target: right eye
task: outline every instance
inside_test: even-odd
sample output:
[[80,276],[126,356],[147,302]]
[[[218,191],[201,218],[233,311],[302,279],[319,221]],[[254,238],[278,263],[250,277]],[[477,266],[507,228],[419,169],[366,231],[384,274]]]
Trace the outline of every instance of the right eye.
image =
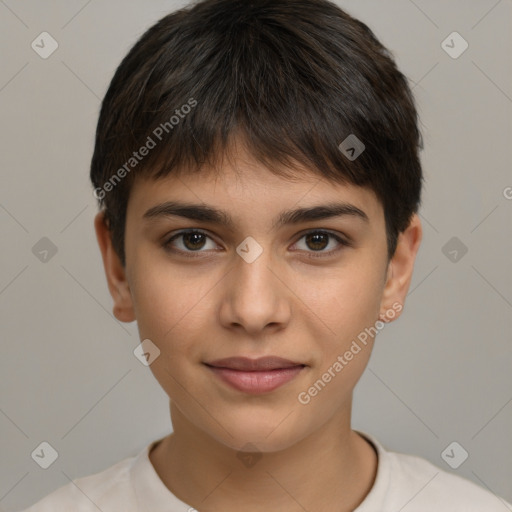
[[[198,253],[207,252],[202,250],[205,246],[207,239],[213,241],[211,237],[201,230],[194,229],[192,230],[184,230],[175,234],[169,239],[163,243],[163,247],[167,250],[184,255],[186,257],[198,257],[190,253]],[[176,244],[181,247],[177,248],[174,241],[181,239],[179,244]]]

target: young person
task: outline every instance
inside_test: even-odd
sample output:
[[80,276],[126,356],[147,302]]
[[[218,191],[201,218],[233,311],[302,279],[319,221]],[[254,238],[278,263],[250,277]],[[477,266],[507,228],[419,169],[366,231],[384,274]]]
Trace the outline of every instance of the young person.
[[169,397],[173,433],[148,445],[142,452],[94,475],[80,478],[47,496],[27,511],[229,511],[414,512],[504,512],[506,504],[491,493],[420,458],[386,450],[373,435],[351,430],[352,393],[368,362],[377,331],[402,313],[422,232],[418,214],[422,181],[420,160],[421,138],[414,101],[406,79],[368,27],[326,0],[205,0],[164,17],[144,34],[119,65],[102,105],[90,175],[101,210],[94,222],[117,320],[138,323],[141,342],[140,353]]

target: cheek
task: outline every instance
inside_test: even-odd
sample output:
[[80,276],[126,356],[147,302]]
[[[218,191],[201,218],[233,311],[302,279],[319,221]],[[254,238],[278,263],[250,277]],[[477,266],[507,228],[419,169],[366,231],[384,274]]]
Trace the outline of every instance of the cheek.
[[308,407],[312,407],[320,416],[332,413],[333,409],[350,399],[352,391],[364,371],[370,357],[376,332],[375,327],[379,317],[381,297],[383,286],[382,272],[376,267],[375,262],[369,259],[366,265],[362,258],[360,264],[337,268],[328,277],[317,282],[320,286],[312,287],[313,280],[303,281],[300,295],[303,300],[315,314],[308,313],[310,323],[309,329],[314,340],[318,364],[313,368],[306,388],[302,389],[304,400],[299,402],[303,404],[310,399]]
[[149,366],[152,373],[169,396],[181,403],[191,399],[191,395],[201,396],[201,390],[196,389],[197,384],[193,380],[204,346],[209,344],[209,340],[204,338],[212,331],[204,328],[206,318],[211,318],[211,308],[208,312],[208,294],[218,280],[211,276],[202,276],[195,274],[185,276],[169,266],[162,271],[155,266],[145,265],[139,271],[143,277],[133,291],[134,304],[140,339],[149,339],[160,349],[160,356]]
[[165,346],[170,339],[177,340],[183,339],[186,333],[189,337],[193,336],[194,330],[199,328],[199,324],[196,320],[198,315],[204,319],[206,315],[204,308],[206,304],[208,294],[215,285],[217,280],[211,272],[191,271],[180,271],[180,268],[161,261],[145,262],[141,262],[136,269],[136,275],[141,276],[133,290],[134,306],[141,336],[154,339],[155,344]]
[[200,397],[204,393],[203,382],[197,379],[197,373],[206,351],[215,343],[214,337],[216,333],[212,327],[215,320],[212,299],[216,286],[221,285],[224,273],[210,268],[181,269],[157,258],[152,261],[143,261],[136,269],[141,279],[136,279],[137,285],[133,290],[134,304],[140,339],[149,339],[160,349],[160,355],[150,366],[152,373],[167,394],[179,403],[187,403],[193,396]]
[[323,418],[329,417],[341,408],[346,407],[349,412],[353,390],[367,366],[373,346],[380,305],[381,277],[370,272],[363,273],[351,272],[350,274],[334,276],[325,286],[323,294],[313,294],[309,297],[317,302],[315,312],[319,311],[321,320],[312,320],[317,325],[309,327],[312,333],[318,333],[321,326],[324,336],[314,336],[316,353],[318,357],[306,384],[301,389],[296,399],[300,406],[310,409],[308,417],[312,427]]
[[381,272],[373,266],[362,264],[358,266],[342,267],[327,274],[323,274],[321,279],[302,279],[297,292],[303,302],[310,310],[309,317],[317,320],[318,327],[324,334],[327,345],[325,353],[331,353],[330,348],[341,349],[354,337],[367,327],[374,325],[379,316],[383,285]]

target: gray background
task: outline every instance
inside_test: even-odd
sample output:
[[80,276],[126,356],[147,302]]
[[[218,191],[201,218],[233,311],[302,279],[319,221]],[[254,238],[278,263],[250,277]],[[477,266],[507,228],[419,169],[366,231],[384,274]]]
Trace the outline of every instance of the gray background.
[[[117,65],[133,43],[155,21],[184,3],[108,0],[68,1],[0,1],[0,67],[1,164],[0,225],[2,236],[0,279],[1,356],[0,361],[0,505],[6,512],[25,507],[71,479],[96,472],[138,452],[151,441],[169,432],[168,399],[149,371],[131,353],[139,343],[136,325],[115,321],[93,228],[96,206],[87,177],[100,102]],[[354,428],[371,433],[390,449],[420,455],[446,470],[460,474],[512,502],[512,269],[512,199],[512,156],[512,63],[511,54],[512,8],[511,0],[346,0],[338,3],[370,26],[385,45],[393,51],[399,66],[410,80],[418,102],[425,145],[422,157],[426,178],[422,214],[424,235],[404,316],[380,333],[369,367],[355,391]],[[32,460],[31,453],[44,440],[60,453],[55,463],[44,471]],[[456,471],[449,468],[440,454],[454,440],[469,452],[469,457]],[[60,46],[48,59],[42,59],[30,46],[42,31],[50,32]],[[468,50],[455,60],[444,51],[440,43],[455,30],[470,44]],[[48,237],[59,251],[45,263],[39,260],[31,250],[42,237]],[[442,248],[454,236],[458,261],[450,261],[452,247]],[[469,251],[461,258],[462,243]]]

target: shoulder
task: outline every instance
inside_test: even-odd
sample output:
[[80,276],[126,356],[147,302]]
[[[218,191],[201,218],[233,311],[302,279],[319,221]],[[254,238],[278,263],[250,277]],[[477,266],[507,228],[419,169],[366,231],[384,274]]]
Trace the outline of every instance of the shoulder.
[[490,512],[494,510],[504,512],[504,501],[487,490],[464,478],[446,471],[419,457],[394,452],[390,452],[397,475],[401,479],[413,489],[417,489],[417,494],[410,497],[412,503],[416,498],[419,503],[425,503],[428,499],[428,504],[433,507],[437,506],[436,510],[464,511],[465,512],[486,510]]
[[448,472],[420,457],[391,451],[386,451],[391,471],[391,488],[395,495],[392,501],[405,507],[408,511],[423,512],[434,510],[439,511],[462,512],[480,512],[484,510],[488,512],[503,512],[512,511],[512,507],[504,500],[469,480]]
[[76,479],[57,489],[39,501],[21,512],[63,512],[71,510],[75,512],[96,512],[100,510],[107,512],[118,510],[129,512],[133,509],[134,498],[130,483],[130,469],[135,457],[129,457],[100,472]]

